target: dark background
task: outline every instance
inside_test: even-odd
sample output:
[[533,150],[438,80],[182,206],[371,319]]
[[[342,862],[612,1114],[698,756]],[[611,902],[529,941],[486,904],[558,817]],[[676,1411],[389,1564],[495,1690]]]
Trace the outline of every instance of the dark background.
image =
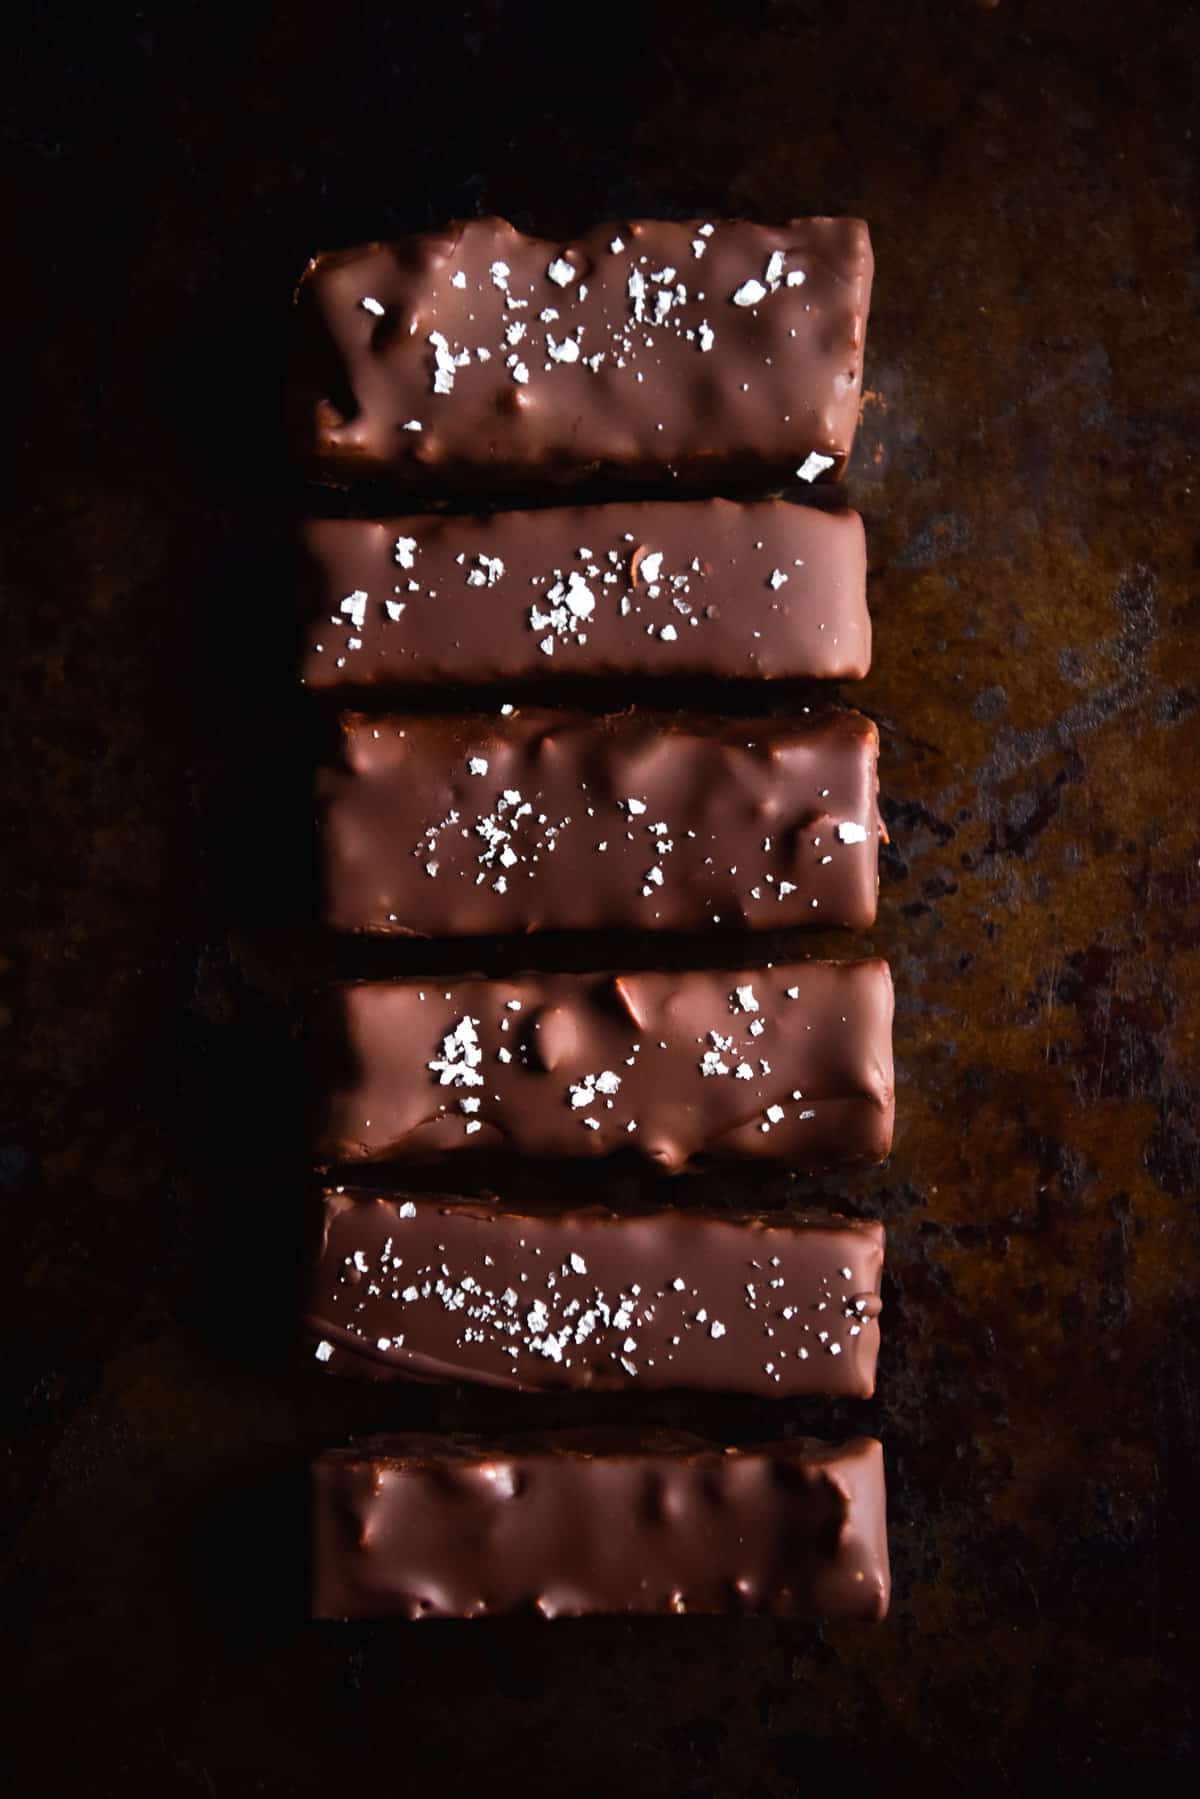
[[[345,1791],[759,1799],[829,1791],[1021,1793],[1038,1772],[1067,1793],[1177,1779],[1196,1761],[1198,1428],[1200,853],[1195,459],[1199,408],[1191,112],[1200,30],[1194,6],[793,0],[624,5],[244,4],[10,10],[3,87],[4,518],[0,1185],[4,1351],[3,1739],[16,1795],[302,1795]],[[868,518],[878,659],[861,701],[880,721],[889,825],[877,945],[896,970],[899,1125],[891,1166],[829,1195],[885,1215],[891,1236],[880,1399],[845,1415],[736,1401],[536,1401],[455,1390],[374,1391],[325,1380],[289,1358],[304,1179],[295,1077],[295,996],[326,956],[296,929],[308,850],[304,717],[289,689],[290,600],[276,563],[297,502],[275,423],[289,290],[310,251],[487,208],[554,236],[608,214],[862,212],[879,257],[864,415],[848,493]],[[886,1441],[893,1496],[894,1616],[878,1631],[703,1619],[319,1630],[303,1622],[302,1465],[313,1448],[383,1424],[505,1426],[571,1416],[657,1417],[741,1440],[779,1428],[876,1428]],[[772,1203],[795,1189],[753,1174],[720,1189]]]

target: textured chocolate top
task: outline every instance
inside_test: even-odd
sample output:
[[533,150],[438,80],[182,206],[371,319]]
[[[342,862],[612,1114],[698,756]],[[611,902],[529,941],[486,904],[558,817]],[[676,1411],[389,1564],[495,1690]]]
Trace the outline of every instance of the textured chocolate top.
[[570,929],[770,928],[801,925],[869,927],[876,915],[878,846],[884,834],[877,807],[877,729],[859,713],[829,713],[796,721],[738,721],[632,713],[600,717],[510,708],[499,717],[345,715],[341,722],[341,765],[318,771],[326,917],[338,929],[437,936]]
[[857,422],[873,262],[867,227],[855,219],[803,219],[778,227],[740,222],[637,222],[601,225],[570,245],[523,236],[503,220],[487,217],[407,239],[317,256],[306,271],[297,294],[301,314],[290,423],[299,454],[318,472],[340,481],[386,472],[403,486],[439,487],[569,481],[593,474],[716,482],[724,478],[840,476]]
[[312,1469],[313,1615],[333,1619],[386,1616],[471,1618],[527,1610],[549,1618],[604,1613],[760,1613],[883,1619],[890,1592],[882,1448],[875,1439],[857,1438],[835,1446],[801,1438],[741,1450],[725,1449],[684,1435],[570,1431],[501,1445],[432,1436],[384,1438],[320,1456]]
[[444,681],[484,684],[559,674],[854,679],[868,673],[872,635],[865,599],[866,559],[862,521],[854,512],[828,513],[778,500],[746,504],[714,499],[501,512],[486,516],[409,516],[380,521],[322,519],[307,523],[302,538],[306,625],[300,676],[309,687],[393,686]]
[[868,1398],[874,1391],[884,1234],[882,1224],[825,1217],[738,1217],[710,1212],[666,1210],[623,1216],[601,1208],[553,1213],[407,1193],[385,1196],[338,1190],[323,1195],[323,1228],[307,1322],[317,1363],[332,1371],[369,1377],[468,1381],[516,1388],[690,1388],[784,1397],[808,1394]]
[[504,980],[430,978],[389,983],[363,982],[334,987],[316,1050],[323,1097],[318,1106],[317,1152],[329,1161],[378,1161],[434,1157],[467,1149],[533,1156],[595,1157],[630,1148],[672,1172],[707,1156],[782,1160],[804,1171],[879,1161],[890,1149],[893,1118],[892,983],[886,962],[867,960],[854,963],[812,961],[738,973],[529,974]]

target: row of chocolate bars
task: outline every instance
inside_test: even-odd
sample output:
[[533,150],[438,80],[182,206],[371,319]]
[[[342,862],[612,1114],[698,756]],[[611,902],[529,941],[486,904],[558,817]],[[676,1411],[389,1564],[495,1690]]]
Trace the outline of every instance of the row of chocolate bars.
[[[852,511],[695,495],[841,477],[857,421],[873,257],[861,221],[813,218],[775,229],[741,222],[621,223],[564,246],[523,236],[499,219],[315,259],[301,284],[291,430],[316,479],[487,505],[488,512],[319,520],[306,529],[304,683],[342,705],[338,752],[318,776],[326,920],[341,932],[436,937],[563,931],[719,931],[872,924],[878,887],[877,730],[863,715],[818,704],[786,717],[704,717],[633,709],[597,716],[561,705],[587,678],[828,681],[863,677],[871,656],[862,522]],[[330,990],[318,1031],[318,1161],[330,1172],[308,1322],[315,1362],[333,1373],[535,1389],[669,1388],[770,1396],[871,1396],[875,1385],[883,1228],[836,1217],[677,1208],[533,1210],[502,1198],[514,1158],[643,1157],[670,1173],[710,1162],[780,1162],[803,1174],[882,1160],[893,1121],[892,984],[885,962],[807,960],[745,969],[355,981]],[[313,1471],[314,1613],[320,1617],[726,1611],[883,1617],[889,1593],[882,1447],[867,1437],[833,1445],[795,1437],[737,1450],[673,1434],[569,1433],[498,1443],[431,1437],[384,1438],[322,1455]],[[366,1169],[458,1157],[501,1190],[486,1202],[361,1184]],[[502,511],[506,498],[596,492],[597,485],[680,497]],[[489,712],[447,716],[428,707],[438,683],[492,690]],[[558,708],[511,703],[527,687]]]

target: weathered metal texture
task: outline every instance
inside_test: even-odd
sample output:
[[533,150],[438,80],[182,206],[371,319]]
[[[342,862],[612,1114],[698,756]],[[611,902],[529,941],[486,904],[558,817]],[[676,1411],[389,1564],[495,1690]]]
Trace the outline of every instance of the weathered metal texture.
[[[1195,454],[1198,402],[1189,90],[1200,44],[1196,9],[1017,0],[994,6],[698,2],[597,15],[576,47],[562,10],[532,5],[244,8],[240,15],[104,7],[90,24],[27,8],[4,90],[5,310],[17,390],[6,415],[17,464],[5,490],[4,1214],[6,1637],[24,1647],[5,1686],[22,1795],[491,1790],[517,1769],[524,1793],[784,1796],[833,1782],[887,1791],[1019,1791],[1036,1769],[1072,1792],[1182,1772],[1195,1752],[1200,945]],[[900,1128],[889,1168],[829,1194],[883,1213],[891,1233],[880,1398],[867,1408],[362,1390],[295,1369],[287,1355],[303,1180],[290,996],[319,960],[291,920],[307,868],[304,716],[288,694],[289,600],[271,561],[292,516],[277,430],[280,341],[290,284],[312,248],[426,224],[484,206],[551,233],[624,212],[854,210],[871,219],[879,262],[865,413],[849,490],[869,522],[877,669],[855,701],[879,718],[890,832],[876,946],[892,957],[899,993]],[[777,1426],[879,1429],[893,1488],[895,1612],[873,1633],[700,1621],[323,1632],[301,1622],[301,1462],[313,1447],[371,1427],[495,1426],[636,1415],[749,1439]],[[787,1179],[725,1176],[687,1189],[704,1198],[787,1197]],[[273,774],[272,834],[245,815]],[[250,767],[268,718],[275,766]]]

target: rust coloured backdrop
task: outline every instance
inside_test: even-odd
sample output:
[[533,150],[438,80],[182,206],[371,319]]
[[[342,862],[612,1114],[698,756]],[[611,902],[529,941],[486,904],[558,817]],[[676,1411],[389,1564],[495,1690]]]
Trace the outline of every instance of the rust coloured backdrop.
[[[1194,1758],[1197,1637],[1200,873],[1195,461],[1198,427],[1191,83],[1200,34],[1192,5],[808,3],[591,8],[509,4],[289,5],[107,7],[82,26],[48,7],[18,8],[3,97],[10,473],[5,491],[1,1184],[4,1206],[6,1703],[20,1795],[493,1791],[783,1799],[814,1780],[939,1793],[1019,1791],[1036,1767],[1073,1792],[1182,1773]],[[628,212],[864,213],[879,257],[864,420],[847,491],[868,519],[877,664],[859,699],[880,720],[889,828],[876,946],[896,969],[900,1124],[890,1166],[825,1196],[885,1216],[891,1235],[880,1396],[864,1409],[358,1390],[294,1366],[288,1340],[304,1208],[294,1040],[298,993],[326,962],[298,925],[307,878],[306,717],[288,688],[289,600],[277,569],[297,501],[277,432],[281,347],[290,286],[309,251],[488,208],[549,234]],[[877,1428],[890,1459],[896,1602],[877,1632],[704,1620],[318,1631],[302,1623],[301,1466],[314,1446],[386,1424],[504,1426],[571,1416],[663,1419],[743,1440],[779,1428]],[[781,1202],[796,1189],[754,1172],[671,1190]],[[408,953],[407,967],[454,965],[446,948]],[[534,953],[486,952],[497,969]]]

